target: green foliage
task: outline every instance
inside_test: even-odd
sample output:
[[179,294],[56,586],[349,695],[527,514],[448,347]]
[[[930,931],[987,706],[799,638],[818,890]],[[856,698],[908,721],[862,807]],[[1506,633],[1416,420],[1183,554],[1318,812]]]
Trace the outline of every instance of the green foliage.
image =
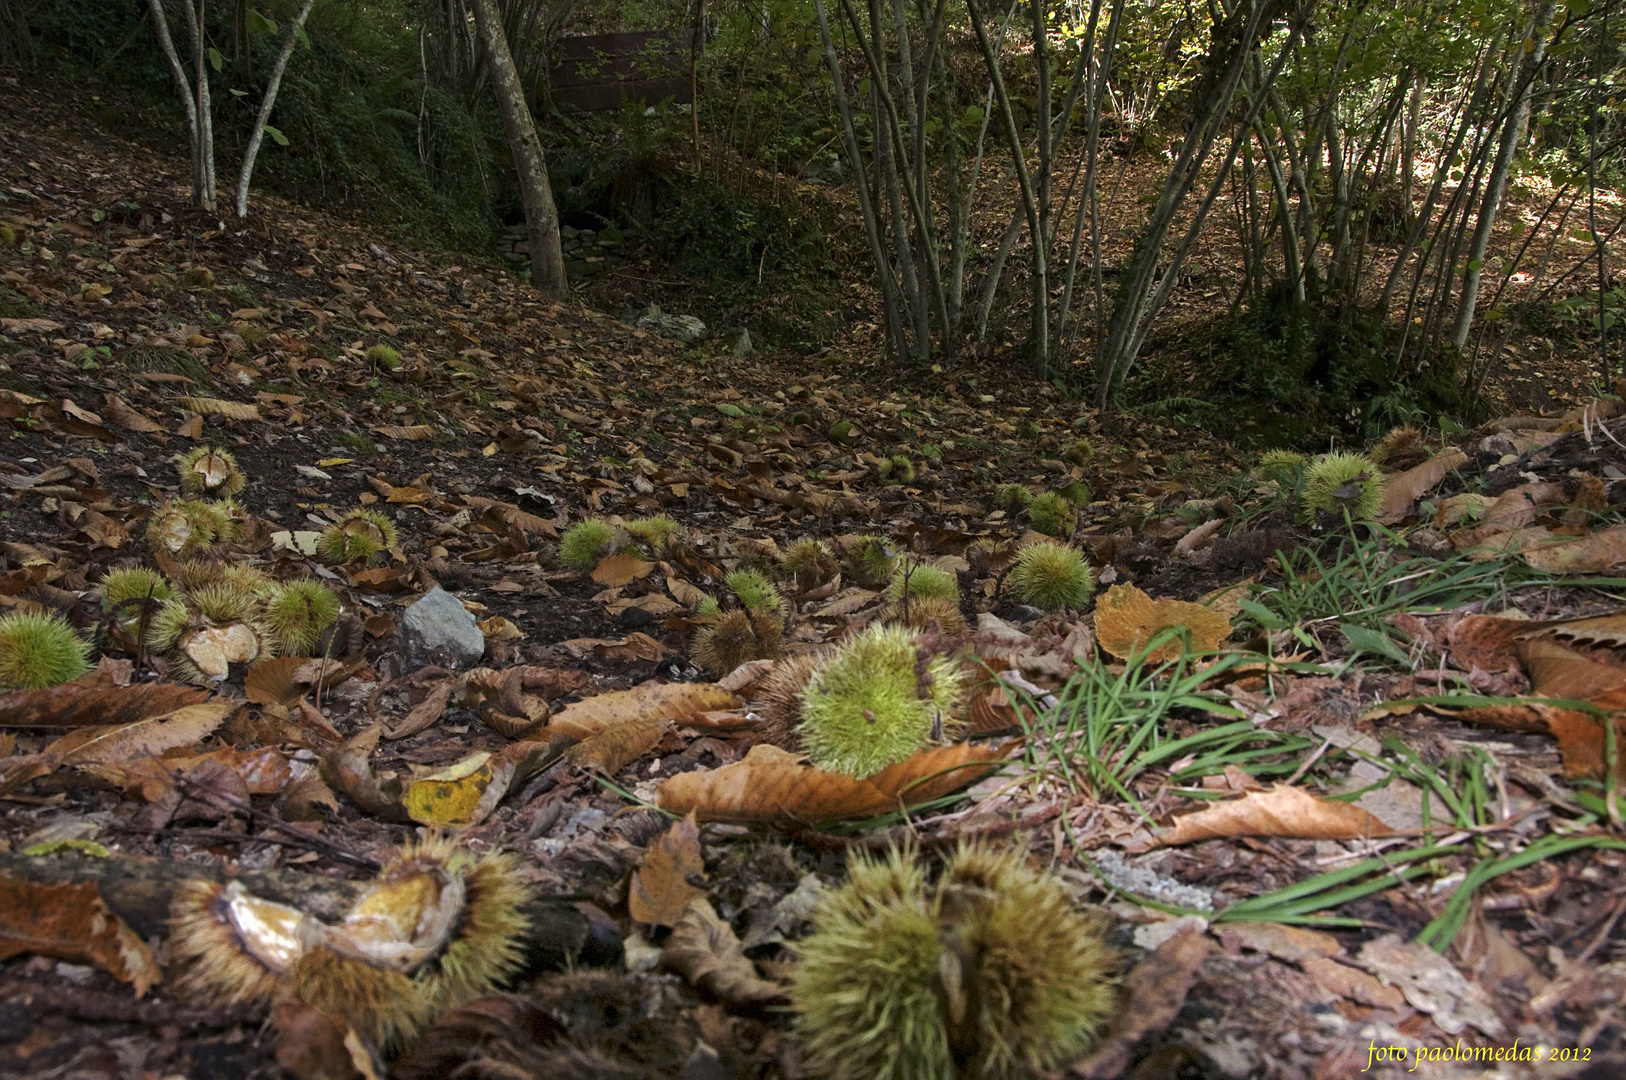
[[11,689],[33,689],[53,686],[79,677],[89,671],[89,646],[66,621],[56,614],[16,613],[0,618],[0,687]]
[[1023,602],[1045,610],[1058,610],[1065,607],[1080,608],[1087,603],[1095,588],[1095,578],[1091,567],[1082,554],[1076,550],[1051,541],[1029,544],[1019,552],[1006,580],[1013,594]]
[[940,599],[958,603],[960,596],[958,584],[954,575],[930,563],[916,563],[908,568],[907,577],[901,564],[894,571],[886,592],[886,599],[895,604],[902,600],[906,591],[910,599]]
[[904,759],[925,746],[936,728],[951,723],[960,703],[962,674],[952,657],[936,656],[927,663],[924,676],[917,671],[918,656],[909,630],[876,623],[852,638],[812,676],[804,693],[800,737],[811,762],[819,768],[862,778]]
[[1027,507],[1028,523],[1036,531],[1054,537],[1066,536],[1072,532],[1076,519],[1075,509],[1067,498],[1057,493],[1047,492],[1034,497]]
[[1370,520],[1381,512],[1383,500],[1383,477],[1377,465],[1364,455],[1336,452],[1319,456],[1306,467],[1304,478],[1304,506],[1310,512],[1342,513],[1347,512],[1352,520]]
[[595,568],[603,553],[603,549],[614,540],[614,528],[608,523],[598,518],[588,518],[570,527],[561,538],[559,548],[559,560],[564,566],[578,570],[587,571]]

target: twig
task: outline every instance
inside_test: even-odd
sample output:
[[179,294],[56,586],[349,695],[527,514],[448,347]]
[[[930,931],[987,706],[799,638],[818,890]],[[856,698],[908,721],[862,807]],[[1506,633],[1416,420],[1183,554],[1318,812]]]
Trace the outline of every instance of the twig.
[[376,873],[380,868],[380,864],[369,858],[355,854],[328,841],[311,836],[254,807],[247,802],[195,779],[172,772],[171,777],[179,785],[187,789],[195,789],[246,813],[266,826],[291,837],[301,845],[320,851],[337,860]]

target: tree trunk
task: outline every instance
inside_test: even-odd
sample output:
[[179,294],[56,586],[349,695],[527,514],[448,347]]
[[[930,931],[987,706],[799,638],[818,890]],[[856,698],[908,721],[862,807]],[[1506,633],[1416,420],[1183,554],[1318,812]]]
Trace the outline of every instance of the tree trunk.
[[497,0],[470,0],[504,123],[506,135],[515,163],[525,212],[533,284],[543,293],[560,299],[569,296],[561,248],[558,218],[541,145],[503,27]]
[[1529,115],[1535,77],[1543,62],[1547,40],[1546,31],[1554,16],[1558,5],[1549,1],[1539,9],[1525,39],[1530,45],[1525,65],[1514,74],[1510,94],[1511,105],[1501,135],[1496,157],[1486,187],[1467,255],[1467,269],[1456,319],[1450,335],[1451,344],[1460,351],[1465,345],[1472,322],[1482,274],[1483,264],[1497,213],[1506,188],[1512,162]]
[[235,211],[239,218],[246,217],[249,188],[257,157],[286,67],[297,43],[298,35],[314,4],[314,0],[306,0],[289,27],[284,42],[272,69],[243,157],[235,197]]

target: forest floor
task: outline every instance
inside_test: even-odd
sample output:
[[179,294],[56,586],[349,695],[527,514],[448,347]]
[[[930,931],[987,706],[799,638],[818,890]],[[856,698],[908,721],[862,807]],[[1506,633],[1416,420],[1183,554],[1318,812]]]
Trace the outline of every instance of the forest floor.
[[[377,1075],[361,1012],[187,997],[164,915],[187,875],[232,878],[332,923],[418,825],[452,829],[462,851],[511,854],[536,901],[519,995],[463,1005],[398,1054],[390,1075],[759,1077],[810,1075],[784,1003],[817,895],[843,882],[846,855],[913,841],[929,862],[968,836],[1016,837],[1074,900],[1110,925],[1121,1001],[1096,1050],[1053,1071],[1075,1077],[1617,1076],[1626,1068],[1626,835],[1620,832],[1618,710],[1626,697],[1625,533],[1626,422],[1614,397],[1490,424],[1450,444],[1397,443],[1386,461],[1384,527],[1304,514],[1299,483],[1257,475],[1229,445],[1163,420],[1103,418],[1043,386],[955,370],[937,378],[829,360],[688,350],[579,305],[545,302],[499,267],[393,249],[367,227],[260,197],[246,226],[203,216],[186,203],[186,166],[82,125],[59,99],[12,83],[0,87],[0,215],[19,243],[0,246],[0,488],[0,611],[57,611],[98,642],[97,670],[61,689],[0,697],[0,1072],[69,1078]],[[808,654],[896,611],[855,554],[858,536],[884,537],[891,558],[947,570],[962,600],[919,640],[959,659],[969,735],[856,781],[774,753],[764,726],[773,662],[709,672],[695,662],[699,598],[742,567],[773,575],[786,599],[768,653]],[[284,657],[232,669],[207,702],[101,609],[96,586],[108,568],[144,564],[183,578],[202,572],[187,557],[327,582],[346,607],[319,660]],[[1078,505],[1059,530],[1094,564],[1099,603],[1045,612],[1014,601],[1007,570],[1040,521],[994,500],[1002,483],[1071,493]],[[147,532],[178,496],[177,456],[202,445],[230,450],[248,478],[230,542],[165,547]],[[426,665],[406,641],[407,609],[438,585],[477,618],[486,648],[474,671]],[[336,566],[312,557],[315,537],[358,504],[383,511],[400,535],[387,552]],[[557,540],[589,515],[619,526],[588,569],[564,566]],[[655,513],[676,519],[679,537],[656,551],[623,527]],[[1441,1062],[1444,1050],[1535,1048],[1546,1061]],[[811,536],[828,551],[787,569],[785,553]]]

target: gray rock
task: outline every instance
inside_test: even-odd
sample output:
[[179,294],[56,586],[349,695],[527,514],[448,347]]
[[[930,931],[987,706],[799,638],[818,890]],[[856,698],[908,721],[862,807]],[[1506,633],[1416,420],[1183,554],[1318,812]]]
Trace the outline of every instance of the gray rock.
[[748,329],[744,327],[735,327],[725,332],[722,338],[723,345],[725,352],[738,357],[750,356],[753,350],[751,337]]
[[1045,617],[1047,613],[1041,609],[1027,605],[1015,604],[1001,609],[1000,616],[1009,621],[1019,623],[1034,622]]
[[472,666],[480,660],[485,650],[485,640],[472,614],[452,595],[437,587],[409,606],[401,619],[400,648],[409,671],[429,664],[453,668]]
[[687,315],[672,315],[663,313],[658,305],[651,304],[635,322],[638,327],[672,338],[684,344],[691,344],[704,338],[707,333],[706,323],[696,317]]

